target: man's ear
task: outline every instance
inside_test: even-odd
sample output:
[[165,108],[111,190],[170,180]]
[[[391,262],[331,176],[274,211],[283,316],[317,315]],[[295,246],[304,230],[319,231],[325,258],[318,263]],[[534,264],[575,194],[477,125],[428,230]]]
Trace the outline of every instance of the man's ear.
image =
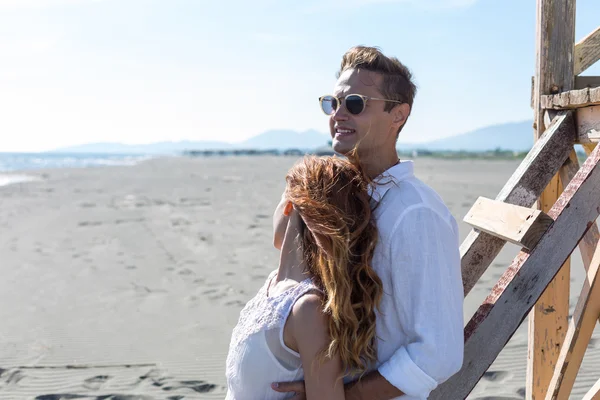
[[293,207],[293,206],[292,202],[288,201],[285,206],[283,212],[283,213],[285,216],[289,216]]
[[403,125],[406,121],[411,109],[409,104],[405,103],[402,103],[397,106],[392,110],[393,118],[393,123],[398,125],[399,127]]

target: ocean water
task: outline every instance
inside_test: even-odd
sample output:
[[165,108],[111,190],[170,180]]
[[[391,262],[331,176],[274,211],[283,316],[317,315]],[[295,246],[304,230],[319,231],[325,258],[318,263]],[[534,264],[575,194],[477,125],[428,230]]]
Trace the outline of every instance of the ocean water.
[[21,182],[36,180],[37,178],[26,175],[28,170],[63,168],[98,167],[103,166],[126,165],[134,165],[143,160],[151,158],[149,155],[133,154],[102,154],[50,153],[0,153],[0,186]]
[[147,155],[133,154],[95,154],[89,153],[85,154],[69,153],[0,153],[0,171],[19,171],[36,169],[59,168],[69,168],[99,166],[122,165],[132,165],[151,157]]

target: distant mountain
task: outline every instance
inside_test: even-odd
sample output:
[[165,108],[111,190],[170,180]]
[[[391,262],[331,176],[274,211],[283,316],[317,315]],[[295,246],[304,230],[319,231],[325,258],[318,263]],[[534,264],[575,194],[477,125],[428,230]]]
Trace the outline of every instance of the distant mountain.
[[[232,143],[213,141],[194,141],[162,142],[139,145],[130,145],[118,143],[94,143],[57,149],[55,152],[84,153],[149,154],[178,154],[186,150],[202,150],[253,149],[262,150],[269,149],[286,150],[290,149],[311,150],[326,146],[330,139],[329,135],[313,130],[302,132],[290,130],[271,130],[253,137],[242,142]],[[527,121],[512,123],[500,124],[482,128],[466,133],[433,141],[417,143],[398,143],[398,149],[403,150],[410,150],[421,149],[433,151],[447,150],[452,151],[482,151],[499,149],[517,151],[529,150],[533,144],[532,121]]]
[[187,150],[236,149],[276,149],[281,150],[294,149],[311,150],[326,145],[330,137],[325,134],[312,130],[304,132],[298,132],[290,130],[270,130],[242,142],[233,143],[214,141],[194,141],[160,142],[148,144],[138,144],[132,145],[106,142],[102,143],[93,143],[67,147],[57,149],[52,152],[73,153],[84,153],[141,154],[175,154]]
[[271,130],[253,137],[236,145],[239,147],[258,149],[305,149],[309,150],[326,145],[331,140],[330,136],[314,130],[310,130],[303,132],[299,132],[291,130]]
[[147,144],[137,144],[131,145],[119,143],[93,143],[67,147],[57,149],[52,152],[71,153],[98,153],[121,154],[178,154],[185,150],[196,149],[228,149],[233,147],[232,143],[213,141],[180,141],[176,142],[159,142]]
[[515,151],[528,151],[533,145],[533,134],[532,121],[521,121],[523,122],[508,123],[495,125],[482,128],[466,133],[429,142],[417,143],[399,143],[398,148],[404,150],[422,149],[426,150],[435,151],[445,150],[452,151],[482,151],[499,149]]

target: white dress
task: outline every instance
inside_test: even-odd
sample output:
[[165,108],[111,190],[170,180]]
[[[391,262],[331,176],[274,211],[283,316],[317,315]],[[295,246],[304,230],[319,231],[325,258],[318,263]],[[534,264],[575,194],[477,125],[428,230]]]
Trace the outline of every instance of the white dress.
[[295,302],[301,297],[309,292],[319,290],[309,278],[275,296],[268,296],[268,288],[271,281],[276,274],[276,269],[269,276],[255,297],[251,299],[241,311],[239,321],[233,331],[226,363],[226,376],[228,388],[226,400],[277,400],[292,397],[294,393],[281,393],[274,391],[271,387],[272,382],[282,382],[302,380],[304,375],[299,354],[285,345],[283,338],[283,328]]

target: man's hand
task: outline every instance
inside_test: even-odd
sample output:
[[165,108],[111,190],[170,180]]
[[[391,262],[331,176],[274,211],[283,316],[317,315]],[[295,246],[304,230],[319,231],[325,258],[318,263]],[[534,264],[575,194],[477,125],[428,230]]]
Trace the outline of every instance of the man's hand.
[[[289,392],[293,392],[296,394],[289,400],[306,400],[304,381],[296,381],[292,382],[278,382],[272,384],[272,389],[276,391],[285,393]],[[361,399],[361,398],[357,390],[356,382],[352,382],[346,385],[346,400],[357,400]]]
[[289,400],[306,400],[305,392],[305,388],[304,381],[295,381],[293,382],[278,382],[271,385],[273,390],[285,393],[289,392],[293,392],[296,394]]
[[[345,385],[345,396],[346,400],[361,400],[365,399],[374,400],[389,400],[404,395],[404,393],[392,385],[377,371],[372,371],[364,376],[360,381],[356,381],[350,382]],[[292,382],[277,382],[270,385],[276,392],[292,392],[296,393],[290,400],[306,400],[304,381],[296,381]]]

